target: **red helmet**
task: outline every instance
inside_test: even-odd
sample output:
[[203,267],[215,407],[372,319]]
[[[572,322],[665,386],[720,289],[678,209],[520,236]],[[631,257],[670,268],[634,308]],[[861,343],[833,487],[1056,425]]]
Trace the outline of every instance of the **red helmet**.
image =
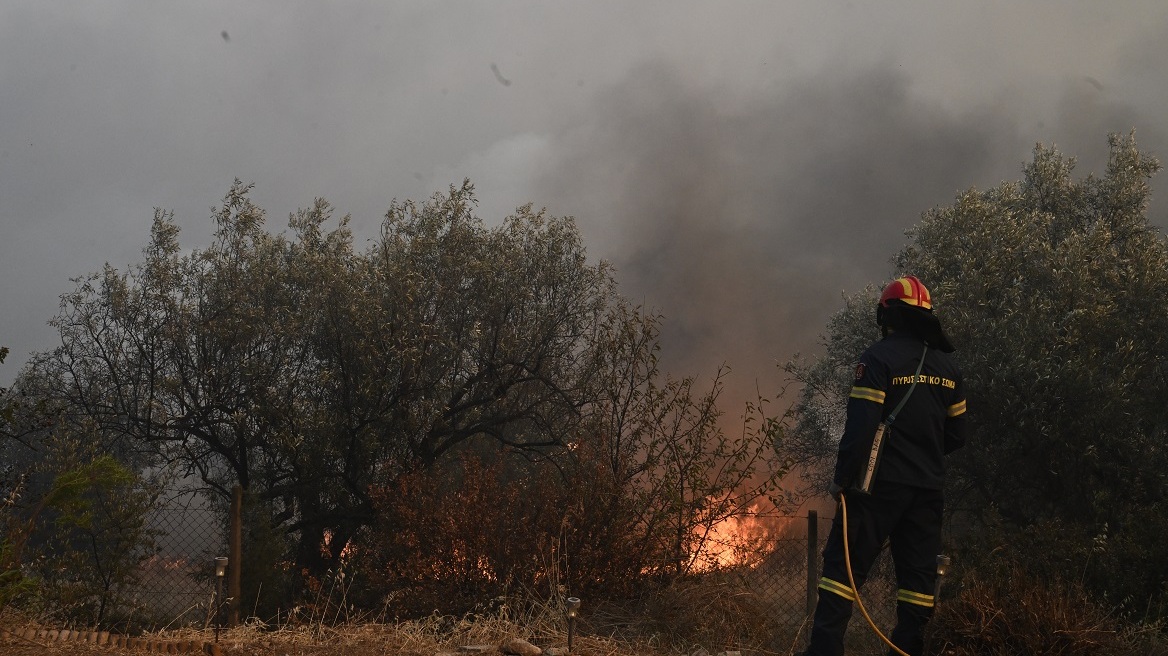
[[928,290],[919,279],[912,275],[908,275],[895,280],[885,287],[879,301],[879,306],[886,309],[891,301],[897,301],[926,310],[932,310],[931,296]]
[[905,330],[916,335],[931,346],[949,354],[955,350],[945,334],[938,319],[933,312],[931,296],[928,290],[917,277],[909,275],[897,279],[885,287],[880,298],[876,314],[877,323],[884,328],[886,336],[889,330]]

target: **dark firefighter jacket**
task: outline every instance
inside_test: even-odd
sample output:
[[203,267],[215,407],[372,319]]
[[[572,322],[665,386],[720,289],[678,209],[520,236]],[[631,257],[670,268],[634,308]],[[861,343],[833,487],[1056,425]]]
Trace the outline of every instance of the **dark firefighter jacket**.
[[[885,481],[932,489],[942,489],[944,475],[943,456],[964,445],[966,438],[966,401],[961,372],[953,356],[930,347],[916,386],[904,407],[896,417],[887,435],[874,481],[874,487]],[[896,407],[911,386],[925,344],[909,332],[898,330],[873,345],[859,358],[848,402],[845,429],[839,447],[834,482],[844,488],[857,484],[866,466],[877,426]]]

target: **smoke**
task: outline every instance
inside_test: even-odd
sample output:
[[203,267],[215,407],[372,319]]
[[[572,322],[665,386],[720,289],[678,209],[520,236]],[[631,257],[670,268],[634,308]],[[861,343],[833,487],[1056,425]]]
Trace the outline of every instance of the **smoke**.
[[951,202],[956,192],[974,186],[992,186],[1015,175],[1034,144],[1023,143],[1010,116],[987,109],[952,112],[913,95],[910,80],[885,66],[828,79],[808,79],[747,98],[684,82],[683,72],[661,65],[641,67],[570,117],[548,148],[557,156],[536,181],[535,198],[554,198],[576,217],[591,252],[614,262],[624,295],[664,313],[663,361],[676,373],[706,376],[723,362],[734,370],[727,388],[732,400],[752,398],[756,387],[766,395],[775,394],[782,377],[776,366],[798,351],[813,351],[828,317],[841,306],[841,294],[886,281],[893,272],[888,260],[907,241],[903,233],[930,207]]

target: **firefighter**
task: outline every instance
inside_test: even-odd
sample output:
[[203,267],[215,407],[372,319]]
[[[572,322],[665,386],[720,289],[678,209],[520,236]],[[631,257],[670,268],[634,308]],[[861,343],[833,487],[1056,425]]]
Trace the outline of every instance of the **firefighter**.
[[[936,556],[940,554],[944,475],[943,456],[962,446],[966,440],[965,399],[961,371],[951,354],[954,350],[934,313],[929,292],[915,276],[905,276],[890,283],[882,292],[875,314],[884,336],[864,352],[856,366],[833,478],[827,489],[836,501],[845,493],[848,512],[848,545],[855,586],[861,586],[886,541],[890,546],[897,579],[897,624],[890,638],[901,651],[914,656],[923,651],[922,629],[933,613]],[[823,553],[823,575],[819,583],[819,597],[806,656],[838,656],[843,654],[844,637],[855,597],[846,571],[841,516],[838,508]],[[868,494],[855,489],[868,469],[876,431],[895,409],[897,413],[891,424],[886,424],[883,444]]]

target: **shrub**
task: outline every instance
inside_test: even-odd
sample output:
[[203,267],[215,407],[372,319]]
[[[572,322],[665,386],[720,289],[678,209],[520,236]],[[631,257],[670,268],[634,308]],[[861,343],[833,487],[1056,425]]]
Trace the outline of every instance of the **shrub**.
[[378,520],[363,536],[353,555],[355,569],[375,592],[388,596],[384,609],[402,617],[424,616],[439,608],[444,613],[464,613],[483,602],[516,590],[544,588],[549,568],[544,556],[549,536],[554,536],[562,518],[556,484],[534,473],[504,479],[499,469],[470,456],[457,459],[445,468],[432,468],[401,475],[391,484],[375,488],[371,493]]
[[1015,563],[1009,566],[966,574],[963,589],[955,598],[942,601],[935,617],[928,627],[929,653],[951,656],[1000,656],[1057,654],[1061,656],[1105,656],[1138,653],[1152,655],[1168,654],[1168,648],[1146,632],[1133,632],[1094,601],[1080,584],[1057,581],[1048,581],[1036,576],[1024,566]]

